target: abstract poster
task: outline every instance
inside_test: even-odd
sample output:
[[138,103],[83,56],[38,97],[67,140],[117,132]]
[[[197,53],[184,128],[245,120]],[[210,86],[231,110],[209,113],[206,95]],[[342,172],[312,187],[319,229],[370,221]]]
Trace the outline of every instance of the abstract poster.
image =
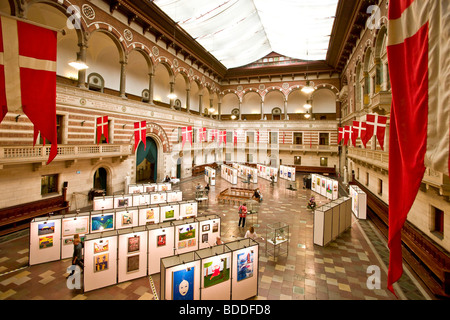
[[44,236],[39,238],[39,249],[43,249],[53,247],[53,236]]
[[194,300],[194,283],[195,267],[192,267],[184,269],[178,271],[174,271],[172,274],[173,277],[172,282],[173,286],[172,293],[172,300]]
[[104,253],[106,254],[102,254],[95,256],[94,257],[94,271],[97,272],[104,271],[109,269],[109,253]]
[[139,255],[135,255],[127,257],[127,273],[140,270],[139,269]]
[[94,254],[105,252],[107,252],[109,249],[109,240],[99,240],[98,242],[94,242]]
[[39,223],[38,226],[38,235],[43,235],[50,234],[54,233],[55,229],[55,222],[46,222],[44,223]]
[[140,236],[134,236],[128,238],[128,253],[136,252],[140,250]]
[[241,281],[251,277],[253,276],[253,253],[251,250],[250,252],[246,252],[238,254],[237,257],[237,281]]
[[165,246],[166,244],[166,235],[164,234],[162,235],[158,235],[157,238],[157,247]]
[[102,230],[102,231],[114,228],[113,217],[112,213],[111,215],[95,216],[92,217],[91,224],[91,230],[94,231]]
[[212,261],[203,264],[204,284],[204,288],[210,287],[229,280],[230,276],[230,270],[228,264],[228,258],[216,258]]

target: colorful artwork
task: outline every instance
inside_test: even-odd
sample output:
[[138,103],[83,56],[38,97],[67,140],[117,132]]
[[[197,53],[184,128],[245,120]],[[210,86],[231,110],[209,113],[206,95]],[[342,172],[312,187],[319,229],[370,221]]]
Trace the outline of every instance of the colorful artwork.
[[102,231],[115,228],[114,227],[113,218],[113,214],[109,214],[111,215],[94,216],[92,217],[91,224],[91,230],[94,231]]
[[43,249],[53,247],[53,236],[44,236],[39,238],[39,249]]
[[132,225],[133,223],[133,214],[128,212],[124,212],[123,214],[122,212],[122,226]]
[[179,241],[186,240],[190,239],[195,238],[195,231],[196,231],[193,225],[188,225],[190,226],[179,228]]
[[166,244],[166,235],[164,234],[162,235],[158,235],[157,238],[157,247],[165,246]]
[[146,212],[146,220],[150,220],[155,218],[155,213],[153,208],[151,209],[147,209]]
[[206,232],[210,230],[210,224],[206,224],[202,226],[202,232]]
[[185,241],[179,241],[178,244],[178,249],[182,249],[186,248],[187,244],[187,242]]
[[128,238],[128,253],[135,252],[139,251],[140,249],[140,236],[134,236]]
[[189,247],[192,247],[197,245],[196,243],[196,239],[189,239],[187,243],[188,248]]
[[191,267],[177,271],[172,272],[173,279],[172,284],[173,284],[172,295],[173,300],[194,300],[194,283],[195,267]]
[[165,213],[165,219],[173,219],[175,215],[174,214],[174,209],[170,209],[172,210],[167,210]]
[[209,234],[207,233],[206,233],[202,235],[202,243],[207,243],[208,242],[208,238]]
[[135,255],[127,257],[127,273],[137,271],[139,270],[139,255]]
[[230,270],[228,264],[228,258],[216,258],[214,261],[208,262],[203,265],[204,283],[204,288],[210,287],[226,281],[230,279]]
[[193,215],[194,211],[193,213],[194,209],[193,211],[193,206],[186,206],[186,214],[187,216],[192,215]]
[[109,240],[101,240],[98,242],[94,242],[94,254],[105,252],[107,252],[109,249]]
[[43,235],[50,234],[54,233],[55,229],[55,222],[46,222],[44,223],[39,223],[38,226],[38,235]]
[[97,272],[104,271],[109,269],[109,253],[104,253],[106,254],[102,254],[95,256],[94,257],[94,271]]
[[146,189],[145,189],[147,193],[156,191],[156,186],[146,186]]
[[218,222],[214,222],[213,225],[212,231],[213,233],[218,232],[219,225]]
[[73,243],[73,238],[66,238],[65,240],[64,238],[63,244],[64,246],[68,245],[72,245]]
[[332,194],[332,182],[331,180],[327,180],[326,191],[327,193]]
[[238,254],[237,257],[237,281],[241,281],[251,277],[253,276],[253,253],[251,250],[250,252],[246,252]]
[[122,207],[130,205],[129,204],[128,198],[124,199],[119,199],[118,202],[118,207]]

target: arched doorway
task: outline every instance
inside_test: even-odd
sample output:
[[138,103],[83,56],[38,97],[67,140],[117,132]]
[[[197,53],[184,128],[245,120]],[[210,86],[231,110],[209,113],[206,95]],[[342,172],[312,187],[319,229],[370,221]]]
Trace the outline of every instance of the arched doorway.
[[137,149],[136,158],[136,182],[157,182],[157,166],[158,152],[156,143],[154,139],[150,137],[146,137],[146,147],[144,150],[144,144],[140,143]]
[[93,179],[93,186],[94,190],[103,190],[106,195],[107,191],[107,171],[105,168],[101,167],[99,168],[98,168],[94,174]]

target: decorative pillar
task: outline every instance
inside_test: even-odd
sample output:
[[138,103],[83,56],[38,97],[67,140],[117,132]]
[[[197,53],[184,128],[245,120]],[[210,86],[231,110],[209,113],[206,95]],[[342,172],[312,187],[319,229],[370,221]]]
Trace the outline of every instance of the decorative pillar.
[[[214,99],[210,98],[210,109],[213,108],[213,100]],[[210,114],[210,118],[212,119],[212,111],[211,113],[208,109],[208,113]]]
[[218,102],[218,120],[221,120],[221,102]]
[[127,63],[126,58],[122,61],[120,61],[121,66],[120,85],[120,97],[125,98],[126,98],[126,67]]
[[201,117],[203,114],[203,102],[201,101],[203,101],[202,97],[203,99],[203,95],[201,94],[199,94],[199,113]]
[[259,120],[263,120],[264,118],[264,111],[263,113],[264,107],[264,102],[262,99],[261,104],[261,112],[260,110],[261,115],[261,119]]
[[288,120],[287,111],[287,99],[285,99],[284,102],[284,119],[287,120]]
[[186,90],[186,107],[187,113],[190,113],[190,90],[188,87]]
[[239,120],[243,119],[240,117],[242,116],[241,107],[242,103],[239,99]]
[[154,79],[154,75],[153,73],[149,73],[149,88],[148,86],[149,94],[149,103],[152,104],[153,104],[153,95]]
[[[77,43],[80,48],[80,50],[77,54],[77,60],[81,61],[85,63],[86,63],[86,54],[88,46],[85,42]],[[86,69],[82,69],[84,70],[78,70],[78,82],[77,87],[82,88],[87,88],[86,83]]]
[[[170,82],[170,94],[172,95],[174,92],[174,87],[175,83],[174,82]],[[170,98],[170,108],[173,109],[174,109],[174,99],[172,98]]]

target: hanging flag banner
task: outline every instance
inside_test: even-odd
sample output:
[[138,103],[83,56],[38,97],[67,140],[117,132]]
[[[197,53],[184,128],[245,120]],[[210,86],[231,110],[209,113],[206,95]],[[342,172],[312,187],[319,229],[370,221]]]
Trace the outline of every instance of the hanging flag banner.
[[186,141],[189,141],[191,146],[192,146],[192,126],[188,126],[186,127],[182,127],[182,150],[184,147],[184,145]]
[[361,138],[362,141],[364,137],[366,129],[365,124],[365,122],[357,121],[353,121],[352,132],[352,142],[354,147],[356,147],[356,142],[357,138]]
[[365,138],[367,142],[374,135],[376,135],[382,150],[384,150],[384,141],[387,119],[387,117],[376,114],[367,114],[366,117],[366,137]]
[[352,131],[351,126],[344,126],[344,143],[342,144],[347,145],[350,138],[351,133]]
[[144,151],[146,148],[146,121],[139,121],[134,123],[134,130],[135,144],[134,149],[136,150],[140,141],[142,141],[144,144]]
[[234,140],[234,146],[237,146],[237,133],[235,129],[234,131],[234,138],[233,136]]
[[105,138],[107,143],[109,143],[108,130],[108,116],[101,116],[96,119],[97,144],[99,144],[101,140],[102,135],[104,135]]
[[344,136],[344,127],[339,127],[338,130],[338,144],[343,140]]

